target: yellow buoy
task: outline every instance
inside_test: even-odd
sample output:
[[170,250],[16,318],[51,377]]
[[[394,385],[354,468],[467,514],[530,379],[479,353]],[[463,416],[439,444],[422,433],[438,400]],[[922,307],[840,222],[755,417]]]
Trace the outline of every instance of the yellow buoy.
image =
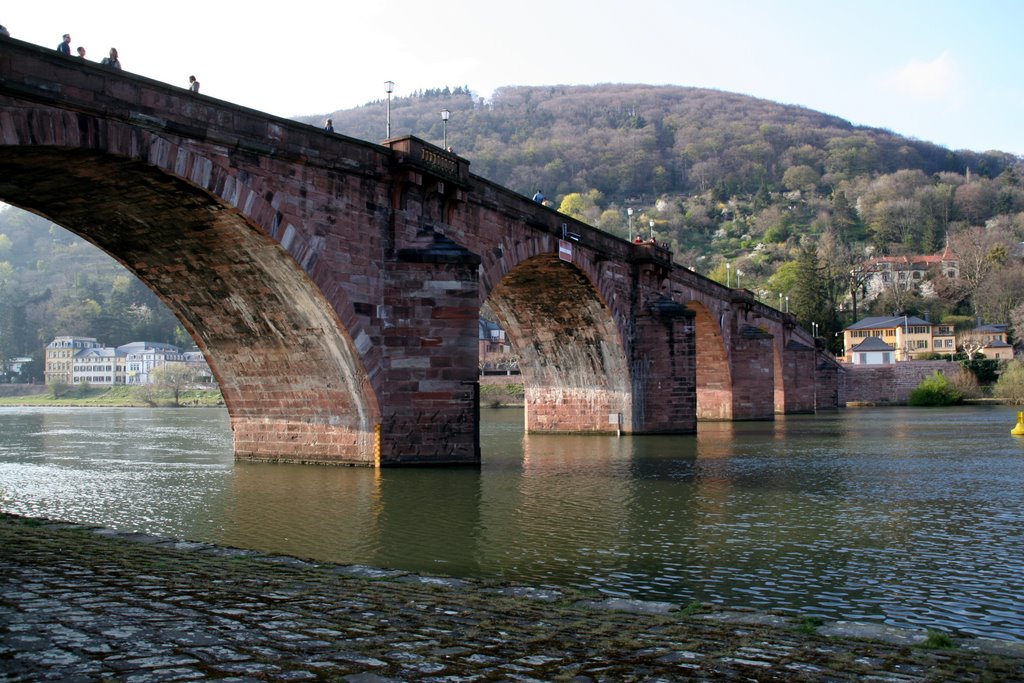
[[1024,436],[1024,412],[1018,412],[1018,417],[1016,426],[1011,430],[1011,435],[1020,436]]

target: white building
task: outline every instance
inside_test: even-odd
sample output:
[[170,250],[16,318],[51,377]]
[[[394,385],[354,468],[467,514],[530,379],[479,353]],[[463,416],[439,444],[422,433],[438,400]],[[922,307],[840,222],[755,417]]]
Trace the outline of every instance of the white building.
[[94,347],[78,351],[72,358],[72,384],[108,385],[106,386],[120,385],[125,383],[124,370],[124,355],[118,353],[116,349],[108,347]]
[[168,362],[185,362],[185,356],[175,345],[151,342],[134,342],[117,347],[117,351],[125,355],[125,384],[147,384],[151,383],[150,373],[156,368]]
[[148,384],[152,382],[151,371],[168,362],[185,363],[199,372],[199,381],[213,383],[212,374],[201,352],[183,353],[174,345],[155,342],[134,342],[114,348],[104,347],[94,338],[62,336],[54,339],[45,349],[45,371],[46,383],[63,382],[70,385],[81,384],[108,386],[128,384]]
[[894,347],[876,336],[871,336],[849,349],[847,354],[850,362],[856,365],[867,365],[890,364],[894,363]]

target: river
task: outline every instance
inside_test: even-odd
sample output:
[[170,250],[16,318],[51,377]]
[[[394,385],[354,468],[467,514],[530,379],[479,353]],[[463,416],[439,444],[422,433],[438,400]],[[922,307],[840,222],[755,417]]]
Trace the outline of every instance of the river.
[[521,410],[483,410],[482,467],[385,469],[233,463],[227,414],[219,409],[94,409],[0,408],[0,510],[332,561],[545,586],[570,586],[606,595],[688,603],[695,600],[789,612],[799,616],[857,620],[1019,640],[1024,636],[1024,439],[1009,435],[1017,414],[1006,406],[947,409],[867,408],[749,423],[700,423],[697,435],[625,437],[523,435]]

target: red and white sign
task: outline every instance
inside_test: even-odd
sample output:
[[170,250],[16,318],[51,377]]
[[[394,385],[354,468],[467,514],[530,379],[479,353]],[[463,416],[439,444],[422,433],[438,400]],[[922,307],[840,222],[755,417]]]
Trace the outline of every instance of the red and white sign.
[[571,263],[573,259],[572,243],[565,240],[559,240],[559,256],[560,260],[566,261]]

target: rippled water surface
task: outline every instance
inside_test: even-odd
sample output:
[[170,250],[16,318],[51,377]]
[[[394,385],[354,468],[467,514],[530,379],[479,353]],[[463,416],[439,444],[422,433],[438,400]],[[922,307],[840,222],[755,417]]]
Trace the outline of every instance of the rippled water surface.
[[521,410],[484,410],[481,468],[371,469],[233,463],[227,415],[210,409],[0,409],[0,510],[63,519],[347,563],[360,563],[452,575],[500,578],[538,585],[569,585],[616,595],[687,603],[694,600],[788,610],[799,615],[868,620],[1024,640],[1024,440],[1008,434],[1016,421],[1014,409],[993,407],[948,409],[851,409],[823,415],[779,418],[776,422],[701,424],[697,436],[601,437],[523,435]]

